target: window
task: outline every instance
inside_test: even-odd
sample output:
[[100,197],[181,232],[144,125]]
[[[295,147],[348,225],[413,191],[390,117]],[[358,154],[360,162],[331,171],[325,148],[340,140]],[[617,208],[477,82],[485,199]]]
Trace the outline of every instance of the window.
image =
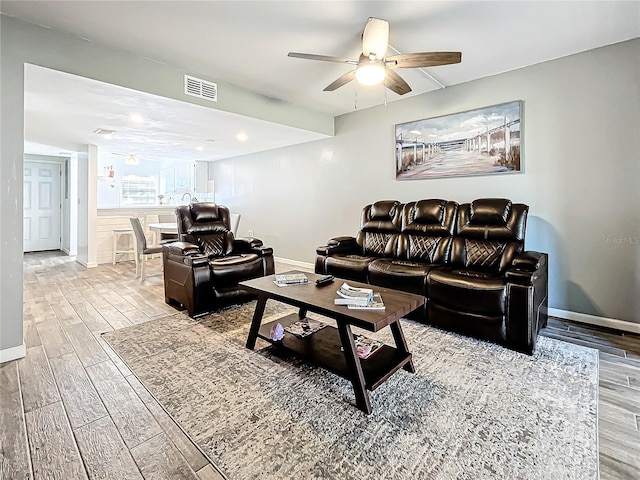
[[[184,194],[189,193],[202,201],[213,197],[213,191],[209,197],[207,180],[208,172],[207,162],[191,162],[167,159],[157,160],[143,157],[138,165],[128,164],[126,155],[98,152],[97,188],[97,205],[99,209],[105,208],[179,205],[185,202]],[[200,167],[196,176],[196,167]]]
[[126,175],[122,177],[121,200],[121,205],[153,205],[157,204],[157,177],[153,176]]

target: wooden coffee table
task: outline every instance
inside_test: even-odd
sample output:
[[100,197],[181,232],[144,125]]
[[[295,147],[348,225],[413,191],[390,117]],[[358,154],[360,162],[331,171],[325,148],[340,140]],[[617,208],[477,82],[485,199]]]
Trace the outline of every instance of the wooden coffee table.
[[[336,278],[334,282],[322,287],[316,287],[315,281],[320,275],[304,272],[309,280],[308,284],[280,287],[274,284],[275,274],[239,283],[240,287],[256,295],[258,299],[246,344],[247,349],[254,349],[258,337],[272,343],[278,343],[306,359],[352,382],[358,407],[368,414],[372,411],[368,390],[373,390],[382,384],[395,372],[401,368],[411,373],[415,371],[399,320],[423,304],[426,299],[422,296]],[[374,292],[380,293],[386,308],[382,310],[353,310],[334,304],[337,288],[345,281],[356,287],[373,288]],[[284,327],[306,317],[308,310],[336,320],[337,328],[328,326],[302,339],[287,332],[281,341],[275,342],[270,337],[271,327],[278,322]],[[357,355],[351,325],[374,333],[387,326],[391,328],[396,347],[385,345],[367,359],[360,359]],[[300,308],[298,312],[262,325],[262,319],[268,298]],[[286,273],[303,273],[294,271]]]

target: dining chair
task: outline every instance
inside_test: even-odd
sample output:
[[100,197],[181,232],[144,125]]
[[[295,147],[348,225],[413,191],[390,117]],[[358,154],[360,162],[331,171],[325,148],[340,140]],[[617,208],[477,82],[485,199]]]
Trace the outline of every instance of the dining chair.
[[237,233],[241,216],[241,214],[230,214],[230,229],[234,236],[235,237],[237,237]]
[[[177,223],[177,218],[175,214],[158,214],[158,219],[159,223]],[[160,241],[174,240],[178,240],[178,233],[166,233],[160,232]]]
[[137,217],[130,217],[130,220],[136,240],[135,245],[135,253],[134,253],[136,265],[136,277],[140,276],[140,281],[143,282],[145,278],[145,265],[147,257],[157,254],[162,254],[162,245],[154,245],[148,246],[146,237],[140,219]]

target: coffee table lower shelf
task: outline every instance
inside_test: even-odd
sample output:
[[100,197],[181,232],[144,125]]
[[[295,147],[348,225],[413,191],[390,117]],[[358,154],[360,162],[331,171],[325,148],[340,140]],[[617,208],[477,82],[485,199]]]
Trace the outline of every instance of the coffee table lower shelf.
[[[328,326],[306,337],[298,337],[287,332],[281,341],[273,341],[270,337],[270,333],[273,326],[278,323],[285,327],[299,320],[299,315],[294,313],[274,321],[261,325],[258,333],[259,337],[275,345],[281,346],[301,357],[314,363],[344,378],[351,380],[344,354],[341,348],[342,344],[337,329],[332,326]],[[384,345],[367,359],[360,359],[361,365],[365,380],[365,388],[372,391],[382,384],[395,372],[411,362],[411,353],[404,353],[395,348],[388,345]]]

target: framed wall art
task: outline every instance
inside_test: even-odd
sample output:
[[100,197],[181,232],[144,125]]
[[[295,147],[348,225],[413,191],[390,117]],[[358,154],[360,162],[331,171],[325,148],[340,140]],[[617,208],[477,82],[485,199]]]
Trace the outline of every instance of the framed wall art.
[[448,115],[399,124],[395,125],[395,138],[396,180],[428,179],[448,177],[515,173],[522,172],[521,144],[522,136],[521,120],[522,100],[506,103]]

